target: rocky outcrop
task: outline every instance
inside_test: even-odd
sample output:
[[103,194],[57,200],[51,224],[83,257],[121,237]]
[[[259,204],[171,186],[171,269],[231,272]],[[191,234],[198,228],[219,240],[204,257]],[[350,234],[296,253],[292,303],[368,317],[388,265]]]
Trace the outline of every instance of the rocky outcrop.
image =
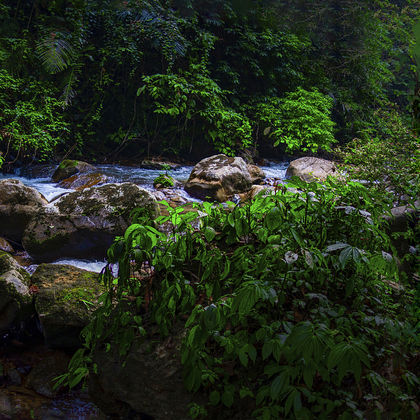
[[63,160],[57,168],[53,174],[52,179],[54,182],[58,182],[68,178],[76,174],[81,173],[85,173],[94,171],[95,167],[85,162],[74,160]]
[[26,186],[20,181],[13,179],[5,179],[0,181],[0,232],[4,237],[13,241],[20,242],[22,238],[25,229],[34,216],[39,213],[42,208],[47,205],[48,201],[36,190]]
[[40,264],[32,277],[32,285],[36,288],[35,299],[35,307],[46,343],[50,347],[70,348],[81,346],[79,335],[81,331],[88,323],[94,310],[98,307],[98,298],[105,290],[98,281],[98,274],[77,268],[69,265]]
[[247,165],[243,159],[238,157],[235,158],[220,154],[203,159],[195,165],[185,186],[185,190],[193,196],[202,199],[216,200],[221,202],[225,201],[235,194],[248,191],[252,185],[252,179]]
[[8,254],[4,252],[0,252],[0,332],[8,330],[12,325],[19,321],[24,320],[34,313],[32,302],[32,297],[29,290],[30,278],[29,274]]
[[67,178],[61,181],[58,185],[59,187],[69,189],[74,189],[78,191],[98,185],[103,184],[107,182],[107,178],[104,174],[97,172],[90,172],[88,173],[78,173]]
[[78,258],[102,258],[106,255],[106,251],[116,235],[122,235],[131,222],[130,215],[135,208],[142,208],[154,218],[158,213],[158,204],[150,192],[131,183],[109,184],[103,186],[89,188],[64,195],[48,206],[29,224],[24,233],[23,244],[27,252],[36,260],[44,262],[51,261],[61,257]]
[[286,178],[291,178],[292,176],[296,176],[303,180],[307,182],[320,181],[325,181],[328,176],[334,176],[338,175],[338,171],[334,162],[323,159],[312,157],[302,157],[291,162],[286,172]]
[[134,342],[127,356],[121,357],[116,349],[107,352],[98,345],[98,351],[94,354],[93,362],[97,364],[97,372],[89,374],[89,393],[94,403],[107,415],[122,417],[130,412],[143,413],[148,415],[155,419],[189,419],[189,404],[198,400],[199,396],[189,392],[184,388],[180,352],[181,342],[185,332],[180,325],[177,330],[168,338],[160,342],[150,339],[145,339]]

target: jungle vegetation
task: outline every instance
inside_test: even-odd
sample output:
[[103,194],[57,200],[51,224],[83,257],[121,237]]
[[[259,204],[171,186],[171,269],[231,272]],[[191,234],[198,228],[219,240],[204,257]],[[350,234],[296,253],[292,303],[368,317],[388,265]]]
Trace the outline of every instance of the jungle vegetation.
[[[419,2],[406,0],[3,0],[0,5],[0,163],[6,171],[22,164],[83,156],[93,162],[138,159],[159,154],[194,160],[216,152],[251,157],[330,153],[366,184],[331,179],[323,185],[292,180],[289,188],[282,186],[247,203],[199,204],[194,212],[168,206],[168,215],[153,221],[142,215],[108,250],[108,265],[100,278],[108,288],[91,324],[83,331],[84,346],[75,353],[67,373],[57,383],[78,386],[99,368],[93,362],[96,348],[117,348],[122,358],[138,340],[170,336],[174,323],[182,321],[186,331],[180,356],[185,369],[185,387],[205,395],[207,403],[190,406],[192,418],[231,418],[233,413],[243,413],[243,418],[284,419],[415,419],[419,414],[420,287],[418,274],[419,230],[413,220],[404,234],[390,232],[382,215],[400,201],[411,205],[419,195],[420,50]],[[398,237],[412,244],[410,252],[400,256],[394,244]],[[157,228],[166,222],[173,227],[167,236]],[[112,276],[111,265],[119,263],[118,277]]]

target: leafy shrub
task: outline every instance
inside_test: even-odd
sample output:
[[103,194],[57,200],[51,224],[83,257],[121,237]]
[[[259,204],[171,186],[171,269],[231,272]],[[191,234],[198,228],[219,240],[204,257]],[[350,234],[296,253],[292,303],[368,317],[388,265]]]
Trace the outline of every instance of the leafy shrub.
[[352,140],[346,147],[336,150],[337,156],[345,162],[347,171],[355,178],[367,181],[369,187],[388,195],[390,201],[398,202],[403,201],[413,201],[420,196],[420,184],[419,180],[420,168],[420,137],[415,135],[402,120],[396,109],[390,108],[383,110],[379,110],[374,113],[374,119],[370,125],[359,133],[359,137]]
[[[123,237],[118,238],[108,252],[109,264],[102,278],[109,290],[103,298],[104,306],[97,311],[94,321],[84,330],[85,348],[73,357],[69,373],[60,380],[74,385],[86,376],[91,355],[97,345],[118,346],[122,355],[126,354],[136,337],[148,334],[149,328],[158,325],[162,337],[170,333],[174,320],[185,320],[186,335],[181,355],[185,370],[185,385],[190,390],[208,393],[210,403],[195,412],[206,410],[209,418],[231,418],[232,413],[242,412],[243,417],[304,419],[317,418],[364,418],[369,415],[415,417],[415,394],[418,390],[419,379],[413,369],[420,338],[414,334],[413,294],[410,290],[390,288],[391,281],[399,281],[393,258],[387,252],[389,239],[380,229],[380,214],[384,211],[363,186],[351,182],[344,186],[331,181],[324,186],[294,180],[292,186],[299,190],[280,189],[276,194],[258,197],[250,203],[241,206],[228,203],[229,209],[207,203],[198,206],[198,212],[185,212],[183,208],[168,209],[169,216],[161,216],[157,223],[171,223],[173,229],[169,236],[157,230],[145,218],[128,228]],[[118,278],[112,277],[110,267],[119,262]],[[356,208],[362,202],[364,210]]]
[[298,87],[297,91],[289,93],[283,98],[267,98],[265,102],[258,103],[255,108],[255,114],[258,124],[263,130],[263,135],[270,135],[274,140],[274,145],[277,146],[281,143],[285,144],[289,151],[299,150],[316,152],[321,149],[324,150],[330,150],[332,145],[335,141],[333,133],[334,124],[330,118],[333,101],[329,96],[324,95],[316,90],[308,91]]

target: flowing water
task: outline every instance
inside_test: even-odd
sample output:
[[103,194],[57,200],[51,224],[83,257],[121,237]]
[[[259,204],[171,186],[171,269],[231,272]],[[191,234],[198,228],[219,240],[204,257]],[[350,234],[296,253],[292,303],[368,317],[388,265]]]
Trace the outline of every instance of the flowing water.
[[[36,189],[43,194],[47,200],[52,201],[57,197],[73,190],[61,188],[51,180],[52,175],[56,169],[56,165],[43,165],[31,168],[19,170],[14,174],[0,174],[0,179],[11,178],[17,179],[26,185]],[[97,170],[107,176],[107,182],[111,183],[132,182],[150,191],[155,191],[153,184],[153,180],[164,171],[130,166],[106,164],[106,165],[96,165]],[[265,166],[261,166],[266,175],[266,179],[284,179],[289,162],[279,162],[269,161]],[[97,261],[66,259],[60,259],[54,263],[65,264],[69,264],[80,268],[96,272],[100,272],[105,265],[105,261]],[[176,180],[182,183],[186,182],[194,166],[181,166],[168,172]],[[180,189],[176,191],[180,196],[188,201],[199,201],[189,195],[186,191]],[[32,271],[37,267],[31,266],[28,271]]]

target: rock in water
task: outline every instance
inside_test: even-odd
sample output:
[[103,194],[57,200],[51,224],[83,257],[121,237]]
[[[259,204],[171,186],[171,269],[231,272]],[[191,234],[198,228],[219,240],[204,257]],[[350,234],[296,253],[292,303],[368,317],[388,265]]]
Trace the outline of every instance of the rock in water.
[[78,173],[83,173],[95,171],[95,167],[85,162],[74,160],[63,160],[57,168],[52,177],[53,182],[58,182],[68,178]]
[[58,186],[62,188],[80,190],[94,186],[103,184],[107,182],[107,178],[104,174],[97,172],[91,172],[87,173],[76,174],[71,176],[61,181]]
[[185,190],[191,195],[201,199],[205,199],[216,200],[221,202],[225,201],[235,194],[248,191],[252,185],[252,179],[247,165],[243,159],[239,157],[229,157],[223,154],[220,154],[203,159],[195,165],[185,186]]
[[264,172],[261,168],[257,166],[252,164],[248,164],[247,166],[250,174],[251,176],[252,184],[259,184],[263,182],[266,176]]
[[0,181],[0,234],[6,238],[17,242],[21,241],[24,230],[35,215],[39,213],[49,202],[36,190],[26,186],[20,181],[13,179],[5,179]]
[[37,289],[35,296],[35,308],[38,315],[43,334],[47,345],[60,348],[71,348],[80,346],[80,332],[88,323],[94,310],[98,307],[98,298],[105,290],[98,280],[98,274],[77,268],[69,265],[40,264],[32,277],[32,283]]
[[297,176],[304,181],[308,182],[319,181],[325,181],[328,176],[333,176],[338,175],[338,171],[334,162],[323,159],[312,157],[302,157],[291,162],[286,172],[286,178],[289,178],[293,176]]
[[25,319],[34,313],[32,302],[32,297],[29,292],[30,276],[10,255],[4,252],[0,252],[0,332],[6,331],[15,323]]
[[117,235],[121,235],[131,223],[130,214],[136,208],[140,208],[149,213],[152,218],[156,217],[159,211],[156,199],[150,192],[131,183],[109,184],[98,187],[93,187],[70,193],[61,197],[52,203],[30,223],[24,233],[23,244],[27,252],[36,260],[46,262],[64,257],[73,258],[104,258],[106,251]]

